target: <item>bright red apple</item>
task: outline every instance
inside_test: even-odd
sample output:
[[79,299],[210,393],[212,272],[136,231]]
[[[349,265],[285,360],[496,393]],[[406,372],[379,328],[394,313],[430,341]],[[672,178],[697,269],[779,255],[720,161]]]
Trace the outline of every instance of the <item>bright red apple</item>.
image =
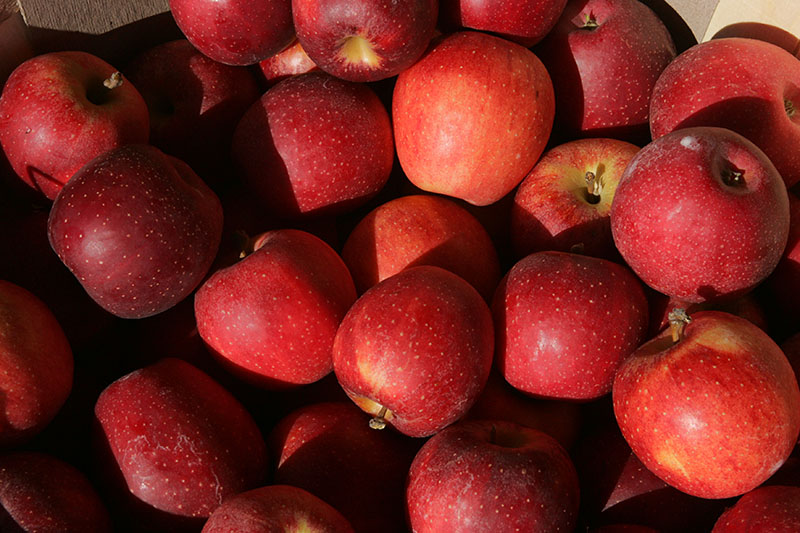
[[84,52],[70,51],[49,53],[32,58],[17,67],[7,81],[0,97],[0,144],[15,172],[27,185],[37,190],[50,199],[54,199],[66,182],[85,164],[95,157],[109,150],[127,144],[148,142],[149,124],[147,107],[139,92],[117,72],[115,68],[96,56]]
[[642,280],[656,290],[673,297],[696,303],[723,298],[732,299],[749,291],[766,278],[776,266],[787,243],[789,227],[789,207],[786,188],[775,168],[762,151],[742,136],[726,129],[698,127],[679,130],[655,140],[640,151],[628,165],[617,189],[610,213],[613,238],[620,254]]
[[794,372],[782,351],[765,333],[746,320],[723,312],[711,311],[699,312],[689,317],[681,310],[675,310],[671,317],[671,328],[645,344],[623,363],[615,379],[613,390],[614,411],[622,433],[636,455],[648,469],[677,489],[702,498],[725,498],[744,494],[767,480],[788,458],[797,441],[800,430],[800,392]]
[[444,429],[429,439],[418,452],[409,472],[406,495],[411,530],[415,533],[436,533],[440,532],[465,533],[480,531],[490,531],[499,533],[523,531],[573,531],[577,521],[579,493],[578,480],[573,464],[564,449],[551,437],[539,431],[501,421],[463,421]]
[[712,533],[747,533],[792,532],[800,530],[800,487],[782,486],[771,486],[757,488],[741,497],[734,506],[727,510],[718,520],[714,526]]
[[400,2],[386,2],[382,0],[292,0],[292,9],[297,38],[308,55],[321,69],[337,77],[358,82],[375,81],[395,76],[418,60],[425,50],[434,34],[438,11],[438,0],[407,0]]
[[404,434],[417,437],[429,436],[461,418],[474,403],[485,384],[491,367],[494,337],[491,317],[487,304],[474,288],[457,275],[435,266],[417,266],[403,271],[377,284],[361,296],[347,313],[336,334],[333,351],[334,372],[346,393],[362,409],[375,417],[370,423],[380,429],[388,423]]
[[794,148],[800,143],[800,61],[779,46],[756,39],[729,38],[711,40],[695,46],[684,52],[664,70],[654,88],[650,108],[650,128],[654,139],[678,129],[699,126],[711,126],[728,128],[742,135],[759,147],[768,156],[788,187],[800,181],[800,152]]
[[291,43],[294,37],[294,32],[291,8],[291,0],[169,0],[169,6],[173,17],[178,26],[192,44],[204,54],[213,60],[232,65],[252,65],[280,51]]
[[125,318],[141,318],[162,312],[188,296],[201,282],[213,260],[220,242],[222,226],[222,209],[218,198],[187,164],[148,145],[129,145],[102,154],[87,164],[68,183],[54,202],[48,221],[49,240],[54,250],[96,302],[112,314]]
[[568,0],[441,0],[440,7],[445,24],[464,28],[468,28],[493,33],[527,47],[534,45],[547,35],[556,24]]
[[303,74],[318,69],[318,66],[308,56],[299,41],[295,40],[292,44],[280,52],[265,59],[259,62],[258,66],[267,84],[271,86],[286,78],[296,75]]
[[519,184],[541,155],[549,138],[555,112],[552,85],[548,74],[538,57],[520,45],[480,32],[461,32],[444,37],[433,45],[423,58],[398,76],[393,96],[392,109],[397,154],[401,165],[409,180],[422,190],[456,197],[476,205],[487,205],[496,202]]
[[276,388],[315,382],[333,370],[332,347],[339,324],[356,298],[356,291],[348,269],[338,254],[320,239],[303,231],[287,229],[268,232],[256,238],[253,252],[238,263],[214,273],[197,292],[195,298],[195,313],[199,334],[226,367],[246,379],[268,387]]
[[233,139],[233,156],[248,186],[275,215],[286,217],[341,214],[363,204],[377,193],[387,181],[392,167],[394,153],[391,126],[386,109],[372,90],[364,85],[343,81],[321,72],[312,72],[284,80],[270,89],[246,112],[236,129]]

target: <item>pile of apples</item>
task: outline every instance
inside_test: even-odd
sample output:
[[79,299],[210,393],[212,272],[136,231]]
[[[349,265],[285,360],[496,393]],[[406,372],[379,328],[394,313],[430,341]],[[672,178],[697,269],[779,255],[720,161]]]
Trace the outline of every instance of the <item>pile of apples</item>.
[[774,43],[754,38],[727,37],[678,49],[659,15],[636,0],[170,0],[171,14],[186,39],[164,42],[117,66],[82,50],[41,53],[18,66],[0,92],[0,220],[0,531],[405,532],[592,532],[603,533],[800,531],[800,388],[800,200],[800,59]]

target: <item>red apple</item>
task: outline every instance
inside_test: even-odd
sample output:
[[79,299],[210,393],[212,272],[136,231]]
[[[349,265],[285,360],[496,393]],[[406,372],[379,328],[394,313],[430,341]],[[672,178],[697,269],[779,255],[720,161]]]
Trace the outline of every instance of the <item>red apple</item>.
[[797,330],[797,320],[800,315],[800,199],[790,191],[788,195],[790,216],[789,235],[783,254],[776,267],[765,283],[768,296],[774,304],[778,321],[784,323],[791,334]]
[[323,70],[335,76],[352,81],[366,82],[388,78],[396,75],[416,62],[423,53],[434,34],[438,11],[438,0],[408,0],[401,2],[386,2],[382,0],[292,0],[292,9],[297,38],[310,58]]
[[654,139],[678,129],[697,126],[711,126],[728,128],[742,135],[759,147],[770,158],[788,187],[800,181],[800,153],[795,148],[800,142],[800,61],[785,50],[773,44],[754,39],[729,38],[713,40],[696,45],[683,53],[665,69],[654,88],[650,108],[650,128]]
[[296,75],[303,74],[318,69],[317,65],[308,56],[299,41],[295,40],[292,44],[280,52],[265,59],[259,62],[258,66],[267,84],[271,86],[286,78]]
[[615,374],[621,363],[644,341],[648,323],[647,301],[639,280],[623,266],[603,259],[556,251],[532,253],[515,264],[500,283],[492,303],[497,341],[495,355],[498,369],[512,386],[528,394],[540,397],[577,400],[588,400],[598,398],[610,392]]
[[0,97],[0,144],[15,172],[24,182],[53,200],[63,186],[83,165],[104,152],[126,144],[147,142],[149,127],[147,107],[139,92],[117,72],[115,68],[99,58],[84,52],[71,51],[49,53],[32,58],[17,67],[7,81]]
[[192,44],[204,54],[213,60],[232,65],[252,65],[280,51],[291,43],[294,37],[291,7],[291,0],[169,0],[169,6],[176,23]]
[[611,226],[615,244],[624,259],[644,282],[659,292],[694,303],[724,298],[732,299],[749,291],[766,278],[776,266],[786,245],[789,228],[789,207],[786,188],[775,168],[761,150],[740,135],[726,129],[698,127],[680,130],[662,137],[643,148],[628,165],[617,189],[611,211]]
[[98,494],[83,473],[70,464],[46,454],[35,452],[17,452],[0,457],[0,530],[10,532],[32,531],[44,533],[69,532],[81,532],[103,533],[112,531],[110,516]]
[[676,48],[666,27],[654,12],[644,3],[637,0],[571,0],[567,4],[557,24],[535,50],[553,77],[558,111],[555,128],[569,139],[576,136],[609,137],[637,143],[648,142],[648,116],[650,97],[657,79],[663,70],[676,57]]
[[523,181],[515,193],[511,216],[511,237],[516,255],[519,259],[535,251],[554,250],[569,252],[578,244],[586,255],[611,258],[616,254],[610,228],[609,215],[616,188],[628,163],[639,150],[637,146],[623,141],[596,138],[576,140],[548,150]]
[[198,290],[195,297],[195,313],[199,335],[225,365],[239,375],[264,386],[276,388],[315,382],[332,371],[332,347],[339,324],[356,298],[356,291],[350,274],[340,256],[320,239],[303,231],[287,229],[268,232],[256,239],[253,253],[234,265],[216,272]]
[[0,446],[14,445],[26,441],[39,432],[52,420],[63,405],[71,391],[73,378],[73,358],[70,346],[59,323],[44,303],[26,289],[0,279],[0,396],[3,400],[0,415]]
[[387,111],[373,91],[364,85],[343,81],[321,72],[312,72],[284,80],[270,89],[245,114],[236,129],[233,139],[233,156],[250,188],[275,215],[287,217],[343,213],[363,204],[384,186],[391,171],[394,153],[391,127]]
[[213,512],[202,529],[202,533],[263,532],[298,532],[353,533],[353,527],[338,511],[317,497],[302,489],[286,485],[272,485],[241,493],[228,499]]
[[682,310],[676,310],[671,317],[671,328],[640,347],[621,367],[616,376],[613,389],[614,411],[622,433],[636,455],[648,469],[677,489],[702,498],[725,498],[744,494],[764,482],[786,461],[797,441],[800,430],[800,391],[792,368],[779,347],[762,331],[746,320],[723,312],[712,311],[698,312],[689,319]]
[[201,282],[213,260],[221,239],[222,211],[218,198],[185,163],[149,145],[129,145],[102,154],[87,164],[66,185],[53,204],[48,223],[49,240],[54,250],[95,301],[112,314],[125,318],[141,318],[162,312],[188,296]]
[[555,112],[552,85],[547,71],[534,54],[516,43],[478,32],[462,32],[447,36],[432,46],[422,59],[399,75],[394,91],[392,108],[397,154],[401,165],[409,180],[423,190],[457,197],[475,205],[486,205],[496,202],[519,184],[541,155],[549,137]]
[[446,25],[491,32],[527,47],[533,46],[548,34],[556,24],[568,0],[441,0],[440,8]]
[[416,456],[409,472],[406,496],[410,525],[413,533],[442,532],[463,533],[479,531],[507,532],[528,531],[572,531],[577,523],[579,491],[577,475],[568,454],[553,438],[541,432],[506,422],[494,421],[464,421],[444,429],[426,442]]
[[345,392],[363,410],[375,416],[371,424],[381,429],[387,422],[406,435],[417,437],[429,436],[461,418],[473,404],[487,381],[492,359],[493,327],[488,306],[476,290],[457,275],[435,266],[417,266],[405,270],[379,283],[362,295],[350,309],[341,324],[334,340],[333,357],[334,371]]
[[800,530],[800,487],[782,486],[771,486],[757,488],[741,497],[734,506],[727,510],[718,520],[714,526],[712,533],[746,533],[791,532]]
[[431,195],[411,195],[392,200],[381,205],[365,216],[351,232],[342,250],[342,256],[352,274],[358,290],[362,293],[372,286],[410,266],[427,265],[438,266],[457,274],[473,285],[489,301],[500,278],[500,266],[492,240],[480,222],[467,211],[451,200]]

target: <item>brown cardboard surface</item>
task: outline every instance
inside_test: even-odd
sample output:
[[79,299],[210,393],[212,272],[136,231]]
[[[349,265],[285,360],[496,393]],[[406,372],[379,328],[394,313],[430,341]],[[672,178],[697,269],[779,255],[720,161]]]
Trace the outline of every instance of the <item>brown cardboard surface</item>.
[[51,0],[18,0],[26,22],[28,26],[47,30],[72,31],[93,35],[100,35],[134,22],[169,11],[168,0],[141,0],[131,1],[109,0],[63,0],[55,2]]

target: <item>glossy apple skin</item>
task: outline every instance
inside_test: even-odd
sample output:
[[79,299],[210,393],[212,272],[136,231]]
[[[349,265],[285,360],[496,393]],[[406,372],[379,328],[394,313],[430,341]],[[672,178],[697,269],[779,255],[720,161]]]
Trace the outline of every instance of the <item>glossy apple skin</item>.
[[[722,299],[733,299],[749,291],[766,278],[776,266],[787,243],[789,228],[789,207],[786,189],[775,168],[760,149],[730,129],[697,127],[677,131],[662,137],[643,148],[628,165],[617,189],[610,214],[612,234],[620,254],[642,280],[657,291],[693,303]],[[726,184],[726,173],[738,170],[743,172],[743,184]]]
[[446,24],[493,33],[527,47],[533,46],[548,34],[555,25],[568,0],[515,0],[511,1],[493,0],[441,0],[440,7],[442,18]]
[[34,531],[45,533],[80,531],[95,533],[112,532],[109,514],[99,495],[84,474],[70,464],[49,455],[37,452],[16,452],[0,457],[0,528],[4,531]]
[[[418,60],[425,50],[434,34],[438,11],[438,0],[408,0],[401,2],[385,2],[381,0],[292,0],[292,8],[297,38],[311,59],[323,70],[339,78],[359,82],[377,81],[397,75]],[[362,37],[372,49],[378,60],[377,64],[347,61],[342,54],[342,41],[353,36]]]
[[[788,187],[800,181],[800,153],[792,148],[800,144],[800,62],[788,52],[773,44],[754,39],[738,38],[712,40],[695,46],[683,53],[663,71],[654,88],[650,105],[650,127],[653,139],[678,129],[697,126],[711,126],[728,128],[744,136],[760,148],[770,158]],[[790,117],[786,110],[786,101],[792,101],[794,112]]]
[[[571,0],[567,4],[554,28],[535,50],[551,74],[556,96],[558,111],[555,127],[559,134],[568,139],[576,137],[610,137],[639,144],[647,142],[649,130],[648,118],[650,97],[659,75],[676,56],[676,48],[667,29],[655,13],[643,3],[636,0]],[[592,29],[582,27],[590,14],[596,21],[597,27]]]
[[350,309],[341,324],[335,338],[333,352],[334,371],[338,380],[349,397],[366,412],[376,416],[383,405],[392,412],[385,420],[405,435],[416,437],[429,436],[461,418],[474,403],[487,381],[492,361],[494,336],[491,315],[487,304],[474,288],[455,274],[435,266],[417,266],[403,271],[379,283],[362,295]]
[[683,339],[674,344],[668,330],[639,348],[621,367],[615,379],[613,391],[614,412],[623,435],[635,454],[647,468],[669,484],[686,493],[703,498],[726,498],[743,494],[764,482],[786,461],[797,441],[800,430],[800,394],[794,372],[782,351],[766,334],[746,320],[723,312],[706,311],[693,314]]
[[271,485],[238,494],[228,499],[214,511],[202,529],[202,533],[256,532],[301,531],[335,533],[354,533],[353,528],[341,513],[317,497],[302,489],[286,485]]
[[105,153],[89,162],[67,184],[52,206],[48,222],[48,235],[51,246],[95,301],[110,313],[123,318],[141,318],[157,314],[173,306],[186,297],[199,285],[210,266],[218,249],[222,228],[222,209],[219,199],[197,175],[183,162],[148,145],[129,145]]
[[476,205],[486,205],[496,202],[519,184],[541,155],[549,137],[555,112],[555,103],[549,74],[534,53],[515,43],[479,32],[461,32],[447,36],[435,43],[419,61],[398,76],[393,95],[392,110],[397,156],[410,182],[425,191],[453,196]]
[[367,214],[350,233],[342,249],[342,256],[349,268],[360,293],[406,268],[425,264],[438,266],[457,274],[473,285],[489,301],[501,277],[499,261],[493,242],[480,222],[466,210],[451,200],[431,195],[409,195],[386,202]]
[[[568,252],[576,245],[583,244],[583,254],[612,259],[616,254],[610,227],[609,214],[618,183],[628,163],[639,150],[638,146],[619,140],[597,138],[576,140],[554,147],[546,152],[516,190],[512,207],[510,233],[516,257],[521,258],[536,251],[553,250]],[[599,201],[591,201],[587,193],[586,173],[591,171],[602,184]]]
[[478,531],[514,532],[519,531],[572,531],[577,521],[579,493],[578,480],[573,464],[564,449],[551,437],[539,431],[501,421],[463,421],[446,428],[429,439],[418,452],[409,472],[406,495],[410,525],[413,533],[442,532],[464,533]]
[[267,472],[266,446],[259,429],[248,412],[230,393],[207,375],[181,359],[166,358],[153,365],[135,371],[110,384],[99,396],[94,411],[102,433],[103,444],[110,452],[114,462],[111,468],[119,471],[130,494],[151,508],[182,517],[207,517],[228,497],[259,486],[263,482]]
[[421,444],[418,439],[411,439],[391,430],[377,431],[368,426],[369,417],[349,401],[316,403],[297,409],[278,422],[269,436],[268,444],[273,456],[274,482],[299,487],[313,494],[339,510],[352,524],[356,531],[380,531],[390,533],[406,533],[404,495],[406,477],[412,461]]
[[492,305],[497,340],[495,355],[497,367],[511,386],[530,395],[554,399],[591,400],[610,393],[615,373],[620,365],[646,338],[648,322],[648,304],[639,279],[623,266],[603,259],[562,252],[538,252],[525,257],[513,266],[498,286]]
[[800,487],[784,486],[766,486],[757,488],[741,497],[734,506],[727,510],[718,520],[711,533],[765,533],[773,531],[783,531],[788,532],[800,530]]
[[292,44],[280,52],[265,59],[259,62],[258,66],[268,86],[274,85],[286,78],[296,75],[307,73],[318,69],[318,67],[305,51],[299,41],[295,40]]
[[3,400],[0,416],[0,446],[6,447],[26,441],[39,432],[53,419],[68,397],[72,387],[74,362],[70,345],[59,323],[46,305],[28,290],[0,279],[0,390]]
[[52,200],[71,177],[85,164],[98,155],[122,145],[148,142],[149,122],[147,107],[141,95],[130,82],[123,81],[122,85],[110,90],[103,87],[103,82],[115,72],[115,68],[99,58],[85,52],[69,51],[39,55],[18,66],[7,81],[0,98],[0,144],[15,172],[26,184]]
[[284,80],[267,91],[245,114],[236,128],[232,143],[233,157],[242,174],[242,178],[268,209],[278,216],[298,218],[304,216],[341,214],[365,203],[385,185],[391,171],[394,153],[391,126],[387,110],[369,87],[337,79],[323,72],[312,72]]
[[230,65],[252,65],[280,51],[291,43],[294,37],[294,32],[291,9],[291,0],[169,0],[169,6],[173,17],[181,30],[195,47],[211,59]]
[[357,295],[350,273],[339,255],[319,238],[299,230],[286,229],[267,232],[256,239],[254,252],[236,264],[215,272],[195,294],[195,313],[199,334],[225,366],[246,379],[271,388],[278,388],[315,382],[333,370],[332,349],[337,328]]

